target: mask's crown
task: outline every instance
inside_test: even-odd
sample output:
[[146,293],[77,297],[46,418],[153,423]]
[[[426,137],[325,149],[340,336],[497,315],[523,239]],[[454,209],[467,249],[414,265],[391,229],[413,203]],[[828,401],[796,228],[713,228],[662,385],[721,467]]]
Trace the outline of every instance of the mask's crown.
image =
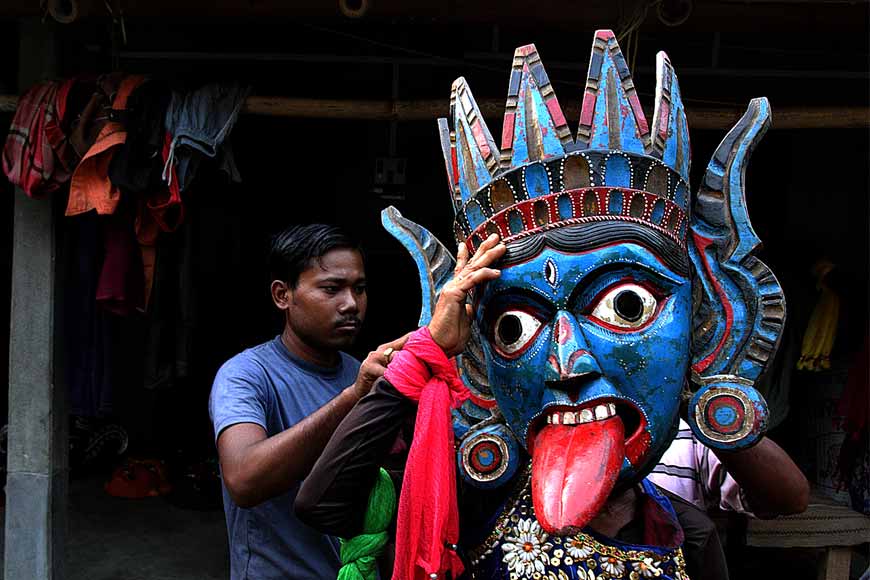
[[614,220],[630,221],[652,228],[684,247],[688,224],[690,147],[685,113],[673,67],[664,51],[657,54],[657,83],[652,130],[646,122],[628,67],[611,30],[596,31],[576,138],[571,132],[534,44],[515,50],[500,145],[498,149],[464,78],[454,81],[451,97],[451,120],[439,119],[442,146],[456,214],[454,229],[457,241],[467,243],[472,252],[489,233],[496,232],[507,242],[567,225]]

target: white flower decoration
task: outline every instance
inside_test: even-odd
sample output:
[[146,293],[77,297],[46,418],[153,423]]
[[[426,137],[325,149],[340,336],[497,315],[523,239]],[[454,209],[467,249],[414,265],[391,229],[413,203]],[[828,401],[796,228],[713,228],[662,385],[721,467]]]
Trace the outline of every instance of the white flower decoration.
[[574,538],[566,540],[565,544],[567,552],[574,560],[584,560],[590,557],[594,552],[591,546],[585,543],[578,538]]
[[614,577],[621,577],[625,571],[624,563],[620,560],[611,556],[612,557],[601,558],[600,565],[601,569]]
[[501,548],[505,553],[502,560],[509,566],[513,577],[521,578],[531,578],[536,573],[541,574],[545,573],[545,567],[550,560],[546,552],[550,550],[550,545],[545,545],[548,535],[543,531],[538,522],[531,519],[520,519],[513,534],[506,536]]
[[653,559],[648,557],[639,562],[633,562],[632,567],[641,577],[646,578],[658,577],[662,575],[662,570],[656,566],[657,563],[653,561]]

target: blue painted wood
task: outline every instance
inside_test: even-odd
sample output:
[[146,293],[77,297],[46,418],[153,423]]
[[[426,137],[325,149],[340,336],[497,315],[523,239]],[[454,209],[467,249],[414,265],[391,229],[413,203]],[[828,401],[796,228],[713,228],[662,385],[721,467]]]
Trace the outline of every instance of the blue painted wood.
[[538,163],[534,163],[526,167],[523,174],[525,188],[529,198],[539,197],[551,193],[548,176],[544,166]]
[[382,211],[381,220],[383,227],[400,242],[411,255],[418,270],[422,296],[419,326],[427,325],[430,321],[438,294],[445,283],[451,278],[455,263],[455,259],[439,240],[423,227],[403,217],[395,207],[391,206]]
[[[438,296],[444,285],[451,279],[456,260],[441,242],[425,228],[406,218],[394,207],[390,206],[381,212],[381,221],[384,228],[403,245],[413,259],[418,271],[421,293],[421,310],[418,325],[425,326],[430,322]],[[485,401],[492,399],[484,360],[480,334],[475,324],[471,331],[471,337],[464,353],[457,357],[457,365],[464,383],[478,400]],[[477,408],[477,415],[489,416],[490,412],[482,408]]]
[[[513,479],[518,469],[520,452],[515,437],[504,424],[497,423],[483,426],[474,426],[464,432],[457,453],[458,472],[465,483],[480,489],[493,489],[504,485]],[[476,470],[472,460],[475,456],[478,460],[478,463],[493,471]]]
[[[628,70],[623,56],[614,37],[600,59],[601,65],[600,71],[595,71],[594,76],[600,80],[593,116],[593,124],[592,137],[588,145],[588,149],[619,150],[640,154],[645,154],[644,133],[639,126],[620,77],[620,69]],[[590,79],[594,77],[590,69]]]
[[715,331],[694,337],[696,360],[694,366],[702,376],[729,375],[754,380],[760,376],[778,345],[785,318],[785,300],[781,287],[770,269],[752,254],[760,248],[760,241],[751,224],[746,205],[745,168],[750,155],[770,124],[770,108],[766,99],[753,99],[743,117],[721,143],[710,161],[696,200],[691,228],[696,242],[690,246],[690,256],[696,269],[701,275],[703,294],[702,310],[716,316]]
[[632,186],[631,181],[632,172],[630,163],[627,157],[617,154],[613,154],[608,157],[605,163],[605,175],[606,185],[610,186],[630,188]]
[[467,201],[476,192],[490,183],[497,167],[499,151],[476,103],[465,79],[461,77],[454,82],[451,99],[453,128],[455,132],[455,142],[460,179],[460,186],[463,201]]
[[719,145],[708,166],[697,195],[691,229],[695,243],[690,245],[690,256],[700,279],[703,290],[697,310],[700,316],[716,322],[710,327],[696,326],[693,342],[696,355],[693,367],[708,386],[697,393],[690,408],[690,414],[698,414],[697,401],[711,388],[725,386],[744,390],[755,406],[759,418],[751,436],[734,442],[717,441],[711,426],[701,417],[689,422],[699,439],[718,448],[739,448],[753,444],[763,433],[766,423],[766,407],[762,397],[749,386],[760,377],[778,347],[785,320],[785,300],[781,287],[770,269],[753,255],[760,247],[761,242],[751,225],[746,204],[745,170],[749,157],[770,124],[770,108],[766,98],[752,100],[745,114]]
[[693,397],[689,405],[688,422],[698,440],[707,447],[722,450],[737,450],[751,447],[759,441],[766,431],[769,417],[768,407],[762,395],[752,386],[728,380],[713,381],[699,390]]

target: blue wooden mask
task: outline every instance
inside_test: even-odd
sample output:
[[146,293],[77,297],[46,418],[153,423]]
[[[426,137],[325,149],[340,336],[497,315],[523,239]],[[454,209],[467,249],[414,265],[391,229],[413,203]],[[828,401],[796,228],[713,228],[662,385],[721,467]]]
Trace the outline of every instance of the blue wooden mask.
[[[707,445],[728,450],[752,445],[765,432],[766,403],[753,386],[778,345],[785,314],[784,297],[775,276],[752,254],[760,245],[747,216],[743,173],[750,153],[770,123],[767,99],[756,99],[716,150],[695,196],[689,196],[690,139],[677,80],[667,55],[658,53],[655,108],[651,125],[645,120],[631,76],[612,31],[596,32],[577,132],[571,132],[534,45],[515,51],[500,147],[496,145],[463,78],[453,84],[450,119],[438,120],[455,213],[455,238],[473,252],[490,233],[498,233],[508,250],[500,265],[502,277],[475,291],[475,325],[471,343],[457,362],[473,397],[454,415],[460,472],[467,483],[487,488],[508,482],[527,456],[531,458],[533,499],[538,520],[550,533],[578,529],[595,515],[615,485],[634,482],[653,467],[674,436],[682,396],[691,397],[687,417],[698,438]],[[412,254],[420,272],[423,294],[422,324],[428,323],[438,292],[452,272],[453,256],[427,231],[388,207],[381,220]]]

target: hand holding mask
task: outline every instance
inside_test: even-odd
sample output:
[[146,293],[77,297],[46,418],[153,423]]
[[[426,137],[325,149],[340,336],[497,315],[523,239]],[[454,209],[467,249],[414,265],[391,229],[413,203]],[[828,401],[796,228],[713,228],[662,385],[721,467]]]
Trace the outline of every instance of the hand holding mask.
[[500,277],[501,271],[490,267],[505,254],[506,247],[500,243],[497,235],[493,234],[481,245],[469,260],[467,247],[461,246],[459,250],[453,278],[445,284],[440,293],[432,319],[428,326],[433,339],[450,358],[463,352],[470,337],[473,314],[472,306],[468,302],[469,295],[476,286]]

